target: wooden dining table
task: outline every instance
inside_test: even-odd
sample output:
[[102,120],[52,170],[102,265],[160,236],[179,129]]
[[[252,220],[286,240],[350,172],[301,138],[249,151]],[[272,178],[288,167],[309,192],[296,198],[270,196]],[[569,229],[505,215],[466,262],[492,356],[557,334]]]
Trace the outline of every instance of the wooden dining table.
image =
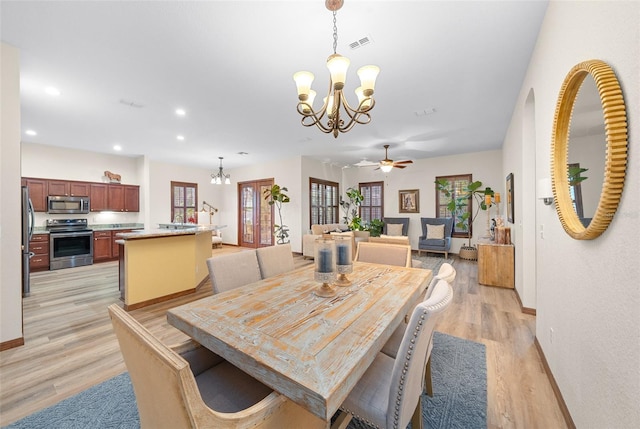
[[314,265],[304,267],[171,309],[167,314],[168,322],[239,368],[308,410],[323,421],[328,422],[395,330],[415,305],[432,277],[431,270],[400,267],[360,262],[354,262],[353,272],[347,276],[352,282],[351,286],[337,287],[337,295],[327,298],[316,296],[312,291],[320,285],[314,278]]

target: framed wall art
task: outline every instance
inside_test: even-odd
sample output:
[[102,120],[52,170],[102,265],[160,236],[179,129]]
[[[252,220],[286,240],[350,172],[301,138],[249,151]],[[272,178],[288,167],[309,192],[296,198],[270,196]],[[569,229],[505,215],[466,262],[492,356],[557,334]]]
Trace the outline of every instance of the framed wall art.
[[514,196],[513,173],[510,173],[506,178],[507,202],[506,200],[507,208],[507,219],[512,225],[514,222]]
[[416,189],[412,190],[399,190],[399,213],[419,213],[419,190]]

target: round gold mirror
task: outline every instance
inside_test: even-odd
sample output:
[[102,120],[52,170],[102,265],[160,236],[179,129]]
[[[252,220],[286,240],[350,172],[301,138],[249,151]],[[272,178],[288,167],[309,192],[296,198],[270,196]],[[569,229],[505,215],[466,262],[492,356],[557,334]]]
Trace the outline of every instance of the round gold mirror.
[[[624,184],[627,159],[627,125],[625,105],[621,88],[615,74],[609,65],[599,60],[591,60],[580,63],[573,67],[566,77],[560,91],[554,118],[551,154],[552,185],[556,209],[564,229],[572,238],[585,240],[597,238],[606,230],[617,209]],[[577,115],[580,109],[574,110],[577,97],[585,80],[589,75],[593,80],[601,106],[601,112],[604,122],[603,151],[597,148],[598,144],[586,149],[576,146],[571,150],[573,157],[569,157],[569,146],[579,145],[578,139],[570,138],[571,123],[573,119],[582,120],[576,117],[572,119],[572,113]],[[583,213],[582,202],[576,200],[581,187],[585,186],[588,182],[594,193],[602,182],[599,198],[594,198],[592,205],[595,209],[592,219]],[[576,159],[575,153],[590,154],[590,158],[583,156]],[[585,84],[584,98],[588,100],[588,84]],[[604,176],[601,182],[598,171],[602,172],[604,164]],[[592,129],[597,129],[599,124],[592,124]],[[600,151],[605,160],[599,158]]]

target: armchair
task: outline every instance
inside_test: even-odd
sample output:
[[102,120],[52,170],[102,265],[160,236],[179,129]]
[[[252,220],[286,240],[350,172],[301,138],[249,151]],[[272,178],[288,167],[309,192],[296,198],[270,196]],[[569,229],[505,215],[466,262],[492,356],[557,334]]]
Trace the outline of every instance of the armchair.
[[402,226],[402,231],[401,236],[408,236],[408,231],[410,218],[406,217],[385,217],[382,219],[384,224],[382,234],[385,235],[398,235],[396,234],[390,234],[388,229],[388,225],[401,224]]
[[[443,253],[445,254],[445,258],[448,258],[448,254],[451,244],[451,238],[453,230],[453,218],[421,218],[422,234],[419,238],[418,247],[418,254],[420,255],[422,251],[428,252]],[[444,230],[442,235],[434,234],[428,230],[430,224],[431,226],[444,225]]]

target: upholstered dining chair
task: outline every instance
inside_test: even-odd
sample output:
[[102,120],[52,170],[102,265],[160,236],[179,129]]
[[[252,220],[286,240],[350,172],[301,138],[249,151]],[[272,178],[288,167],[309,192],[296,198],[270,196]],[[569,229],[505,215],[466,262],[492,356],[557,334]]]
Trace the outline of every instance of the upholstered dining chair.
[[385,243],[363,242],[358,242],[355,261],[367,262],[406,267],[412,267],[411,249],[410,245],[391,244]]
[[258,262],[256,250],[249,250],[223,255],[217,256],[207,259],[207,265],[214,292],[214,294],[220,293],[229,290],[251,283],[256,282],[262,279]]
[[259,267],[262,279],[265,279],[294,269],[294,261],[291,246],[288,242],[287,244],[278,245],[258,248],[256,251]]
[[450,303],[453,295],[451,286],[445,281],[441,280],[435,286],[430,298],[417,305],[413,311],[395,359],[381,352],[377,354],[373,362],[349,394],[340,409],[356,416],[375,427],[384,428],[404,429],[411,419],[413,429],[422,428],[422,417],[421,396],[423,391],[424,373],[430,351],[429,347],[433,334],[435,323]]
[[112,304],[108,310],[134,390],[142,428],[275,428],[293,428],[304,427],[309,418],[309,413],[285,397],[259,382],[217,355],[190,339],[175,350],[163,344],[143,326],[116,304]]
[[[437,275],[433,277],[422,298],[421,301],[429,299],[435,288],[435,286],[439,281],[443,280],[452,285],[453,282],[456,276],[456,270],[450,263],[443,263],[439,269]],[[382,349],[382,353],[383,353],[395,359],[396,354],[406,330],[408,324],[402,323],[394,332]],[[431,373],[430,357],[428,358],[425,373],[425,381],[426,391],[429,396],[433,396],[433,387]],[[429,345],[429,349],[431,350],[433,346],[432,341]]]

